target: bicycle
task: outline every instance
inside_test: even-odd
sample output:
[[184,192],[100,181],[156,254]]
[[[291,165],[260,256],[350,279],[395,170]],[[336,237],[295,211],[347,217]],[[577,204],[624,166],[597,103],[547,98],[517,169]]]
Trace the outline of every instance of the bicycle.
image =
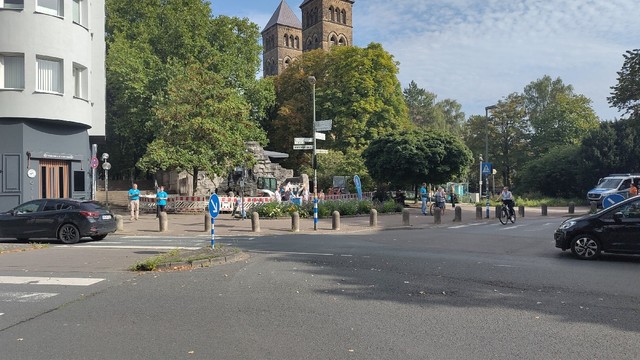
[[499,213],[498,215],[500,223],[504,225],[506,225],[510,220],[512,224],[516,222],[516,217],[515,210],[511,211],[510,215],[510,210],[508,206],[504,203],[503,203]]

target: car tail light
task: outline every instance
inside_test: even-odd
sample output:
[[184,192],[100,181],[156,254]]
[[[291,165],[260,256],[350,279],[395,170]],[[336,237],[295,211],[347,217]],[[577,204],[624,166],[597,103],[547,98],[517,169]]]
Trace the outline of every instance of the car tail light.
[[85,217],[90,218],[97,218],[100,216],[99,212],[84,211],[80,211],[80,214]]

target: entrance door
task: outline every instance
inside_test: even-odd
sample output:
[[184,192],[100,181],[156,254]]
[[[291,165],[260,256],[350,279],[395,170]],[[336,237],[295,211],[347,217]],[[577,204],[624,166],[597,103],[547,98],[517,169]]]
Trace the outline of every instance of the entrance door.
[[40,198],[69,198],[69,161],[51,160],[40,160]]

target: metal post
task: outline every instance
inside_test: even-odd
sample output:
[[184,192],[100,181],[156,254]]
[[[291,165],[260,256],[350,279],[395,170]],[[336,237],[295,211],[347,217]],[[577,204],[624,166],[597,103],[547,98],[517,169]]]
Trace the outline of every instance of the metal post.
[[108,181],[108,170],[105,170],[105,185],[106,203],[106,207],[109,208],[109,204]]
[[314,201],[313,199],[314,207],[314,231],[317,231],[318,215],[318,208],[317,185],[317,160],[316,121],[316,101],[315,90],[316,78],[313,76],[309,76],[308,79],[309,83],[312,85],[313,111],[313,148],[312,161],[314,177],[314,188],[313,193]]
[[[493,105],[485,107],[486,122],[485,135],[485,160],[488,164],[489,161],[488,152],[488,143],[489,121],[489,116],[488,114],[489,110],[495,109],[496,105]],[[490,200],[488,175],[487,173],[486,184],[486,218],[489,218],[490,214]]]
[[482,168],[483,158],[481,154],[479,157],[480,166],[479,164],[479,195],[478,200],[481,201],[482,199],[482,183],[483,185],[482,177],[483,179]]
[[211,238],[210,242],[211,246],[211,249],[214,249],[215,247],[215,240],[214,231],[215,225],[214,227],[215,219],[214,217],[211,217]]
[[[92,165],[91,176],[92,181],[91,196],[91,200],[96,200],[97,184],[97,167],[93,166]],[[92,159],[97,157],[97,144],[92,144],[91,147],[91,153]]]

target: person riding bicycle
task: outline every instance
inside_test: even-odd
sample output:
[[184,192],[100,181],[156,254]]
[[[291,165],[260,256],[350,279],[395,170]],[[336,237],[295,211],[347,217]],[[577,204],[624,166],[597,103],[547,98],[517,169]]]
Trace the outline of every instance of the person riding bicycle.
[[506,186],[505,185],[501,194],[501,198],[504,205],[506,205],[509,209],[509,214],[511,217],[514,213],[514,202],[512,193],[510,192],[508,187]]

